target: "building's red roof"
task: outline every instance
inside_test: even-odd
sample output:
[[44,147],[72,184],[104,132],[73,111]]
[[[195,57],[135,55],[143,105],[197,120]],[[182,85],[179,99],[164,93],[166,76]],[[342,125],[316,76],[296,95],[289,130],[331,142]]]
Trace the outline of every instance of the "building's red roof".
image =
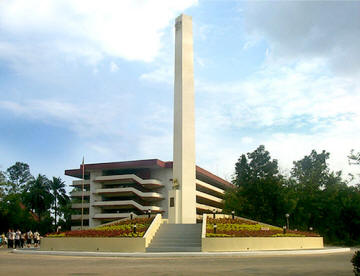
[[[139,160],[129,161],[115,162],[101,163],[85,164],[85,174],[88,175],[90,170],[119,169],[123,169],[144,168],[154,168],[158,167],[167,168],[173,168],[173,162],[169,161],[165,162],[158,159],[148,159],[146,160]],[[196,173],[201,176],[224,186],[230,188],[234,185],[223,179],[200,167],[196,165]],[[65,175],[81,178],[82,176],[82,164],[79,169],[75,169],[65,170]]]

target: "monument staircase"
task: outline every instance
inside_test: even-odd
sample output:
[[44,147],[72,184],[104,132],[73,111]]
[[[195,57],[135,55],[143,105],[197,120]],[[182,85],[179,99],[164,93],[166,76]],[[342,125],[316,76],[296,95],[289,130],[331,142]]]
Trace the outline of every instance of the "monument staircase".
[[201,234],[202,224],[168,224],[164,223],[159,228],[149,246],[146,250],[148,252],[201,252]]

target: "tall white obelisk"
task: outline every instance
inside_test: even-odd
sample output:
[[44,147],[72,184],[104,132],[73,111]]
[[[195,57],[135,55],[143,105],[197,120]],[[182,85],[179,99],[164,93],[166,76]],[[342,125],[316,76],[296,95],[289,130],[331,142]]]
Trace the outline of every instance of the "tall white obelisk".
[[196,188],[195,181],[196,177],[195,156],[195,116],[194,93],[193,49],[192,18],[183,14],[176,18],[175,29],[175,71],[174,94],[174,129],[173,152],[173,189],[169,195],[169,223],[196,223]]

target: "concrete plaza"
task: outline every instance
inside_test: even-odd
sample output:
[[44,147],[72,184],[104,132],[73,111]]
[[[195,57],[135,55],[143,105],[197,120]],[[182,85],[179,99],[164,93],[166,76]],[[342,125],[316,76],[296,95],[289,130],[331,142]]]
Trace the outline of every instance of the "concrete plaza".
[[250,275],[353,275],[352,268],[350,261],[354,251],[344,253],[313,255],[266,256],[224,257],[156,257],[152,258],[132,257],[90,257],[68,256],[53,256],[29,254],[15,254],[7,250],[0,250],[0,275],[30,275],[34,276],[51,275],[142,275]]

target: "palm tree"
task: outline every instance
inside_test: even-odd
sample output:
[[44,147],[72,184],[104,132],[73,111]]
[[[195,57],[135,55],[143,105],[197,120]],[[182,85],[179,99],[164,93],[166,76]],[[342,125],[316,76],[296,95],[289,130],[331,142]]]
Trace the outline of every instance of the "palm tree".
[[67,202],[68,197],[66,194],[65,186],[66,187],[64,180],[63,182],[60,177],[53,177],[53,179],[49,181],[50,189],[51,195],[52,193],[54,207],[55,225],[57,228],[57,220],[59,204],[62,205]]
[[24,197],[24,203],[40,217],[50,208],[52,199],[51,198],[49,182],[45,175],[40,174],[34,179],[29,180],[25,187],[23,195]]

